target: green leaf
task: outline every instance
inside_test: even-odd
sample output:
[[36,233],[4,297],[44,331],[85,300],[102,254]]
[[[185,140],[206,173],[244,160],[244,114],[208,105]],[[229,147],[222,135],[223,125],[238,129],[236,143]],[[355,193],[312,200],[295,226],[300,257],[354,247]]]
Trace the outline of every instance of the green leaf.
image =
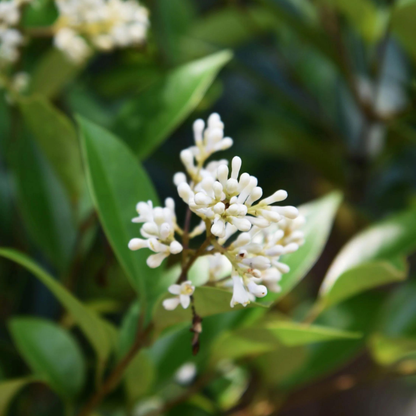
[[154,151],[186,118],[195,108],[201,100],[219,71],[231,58],[231,52],[223,51],[199,60],[188,63],[173,70],[137,97],[128,102],[122,109],[116,122],[116,131],[142,159],[146,157]]
[[135,357],[128,367],[124,376],[124,384],[128,400],[131,405],[135,404],[137,400],[148,392],[152,386],[155,379],[155,369],[151,358],[146,350],[141,350]]
[[[240,310],[245,308],[237,304],[234,308],[230,308],[230,304],[232,293],[228,291],[211,287],[196,287],[194,294],[194,298],[195,308],[199,316],[203,318],[209,316],[225,312],[231,312],[235,310]],[[191,308],[183,309],[180,305],[173,311],[169,311],[165,310],[162,304],[163,300],[173,296],[168,294],[167,293],[155,306],[153,316],[153,320],[156,328],[160,330],[178,323],[185,322],[191,322],[192,318]],[[246,308],[257,307],[264,307],[266,306],[251,302]]]
[[[320,292],[321,304],[326,307],[369,288],[399,280],[403,280],[406,276],[406,269],[402,256],[409,254],[416,246],[416,227],[414,219],[416,215],[415,209],[397,215],[371,227],[354,237],[340,252],[332,264],[322,284]],[[345,290],[345,297],[341,292]]]
[[146,250],[141,250],[134,252],[128,249],[128,242],[139,235],[139,227],[130,221],[135,215],[135,207],[138,202],[152,200],[154,205],[158,205],[158,198],[150,180],[146,173],[128,147],[109,132],[82,118],[78,118],[82,134],[82,146],[87,172],[89,188],[103,228],[121,265],[124,269],[133,287],[138,291],[143,306],[145,302],[151,304],[166,290],[167,286],[161,276],[161,269],[152,269],[147,266],[146,260],[150,253]]
[[230,333],[226,333],[221,337],[217,341],[213,348],[214,357],[219,358],[238,358],[247,355],[255,355],[274,350],[280,345],[291,347],[336,340],[355,339],[359,338],[360,334],[329,328],[318,326],[313,326],[292,322],[283,321],[252,327],[247,327],[239,329]]
[[280,298],[292,290],[295,285],[301,281],[313,266],[320,256],[328,239],[335,216],[342,199],[341,194],[336,191],[317,200],[301,206],[299,208],[300,213],[306,217],[306,222],[303,228],[305,236],[305,244],[299,248],[296,252],[282,257],[282,261],[290,267],[289,273],[283,275],[280,284],[282,291],[277,294],[272,293],[266,298]]
[[416,362],[416,339],[402,338],[392,338],[386,337],[380,334],[374,334],[369,341],[369,349],[375,361],[383,366],[391,366],[404,361],[413,363],[413,369]]
[[379,286],[404,280],[407,275],[407,262],[402,258],[398,258],[394,261],[379,261],[369,262],[353,267],[341,274],[331,286],[326,289],[323,285],[320,293],[322,305],[326,308],[332,305],[340,302],[359,293]]
[[346,1],[342,0],[330,0],[332,1],[325,0],[324,3],[335,8],[345,16],[366,41],[375,42],[381,38],[386,29],[388,18],[386,11],[379,8],[370,0],[350,0]]
[[41,281],[54,295],[71,314],[96,352],[99,362],[99,371],[103,369],[111,351],[111,342],[108,336],[107,329],[102,320],[87,308],[58,282],[41,268],[27,256],[15,250],[3,248],[0,251],[0,256],[6,258],[19,264],[24,267]]
[[[285,388],[291,388],[308,383],[326,376],[345,366],[361,353],[365,347],[365,338],[361,338],[356,340],[341,340],[307,346],[307,358],[302,367],[290,375],[279,383]],[[383,294],[371,292],[350,299],[324,312],[318,319],[318,324],[330,327],[336,327],[346,331],[356,332],[367,334],[373,331],[374,325],[381,306],[385,298]]]
[[32,74],[30,88],[30,92],[33,94],[39,94],[49,98],[53,98],[60,93],[63,87],[77,75],[83,68],[81,65],[76,65],[68,60],[65,55],[55,48],[53,48],[44,54],[40,59]]
[[44,97],[39,96],[20,100],[19,104],[26,124],[36,138],[37,142],[72,199],[73,201],[78,199],[82,189],[84,179],[82,168],[80,151],[78,145],[76,130],[68,118],[62,113],[54,107]]
[[[199,19],[191,28],[190,32],[182,42],[182,47],[185,51],[191,47],[191,50],[195,49],[195,53],[200,55],[203,51],[211,49],[212,51],[213,46],[235,48],[255,37],[259,36],[268,31],[273,31],[276,26],[276,19],[269,11],[262,7],[258,6],[250,6],[244,7],[244,11],[232,6],[230,7],[223,7],[216,10]],[[247,30],[248,22],[256,26],[256,31]]]
[[32,239],[39,247],[53,264],[62,272],[66,270],[70,262],[74,248],[76,234],[74,221],[69,200],[62,186],[53,173],[48,163],[32,141],[27,137],[22,135],[17,142],[13,160],[15,169],[19,206],[26,226]]
[[84,359],[77,344],[70,334],[62,328],[51,322],[37,318],[14,318],[9,322],[9,327],[14,341],[20,353],[36,375],[43,379],[49,386],[52,389],[65,399],[72,399],[79,394],[85,382],[86,371]]
[[410,278],[405,284],[401,285],[393,292],[385,303],[378,318],[377,331],[390,338],[397,338],[401,337],[410,338],[416,338],[416,282]]
[[412,0],[403,0],[401,1],[397,1],[392,10],[392,18],[391,27],[392,33],[396,35],[407,51],[413,58],[414,61],[416,58],[416,46],[413,40],[416,35],[416,28],[414,22],[414,14],[416,11],[416,1]]
[[32,377],[26,377],[22,378],[12,379],[0,382],[0,416],[7,416],[7,412],[10,405],[14,397],[18,394],[20,390],[28,384],[32,382],[39,381]]

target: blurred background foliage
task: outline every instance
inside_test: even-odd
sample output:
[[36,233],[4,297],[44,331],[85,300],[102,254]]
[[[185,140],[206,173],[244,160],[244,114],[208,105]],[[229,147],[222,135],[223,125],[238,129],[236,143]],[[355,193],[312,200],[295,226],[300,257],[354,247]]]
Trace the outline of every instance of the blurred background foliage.
[[[300,284],[290,291],[301,277],[294,279],[279,302],[266,313],[262,308],[224,313],[204,319],[200,354],[191,356],[189,323],[179,323],[135,357],[120,387],[107,397],[96,416],[145,415],[166,403],[163,409],[169,415],[376,415],[413,415],[416,408],[416,291],[411,260],[390,282],[409,276],[408,281],[359,294],[326,309],[317,320],[317,324],[362,334],[359,338],[296,345],[255,340],[243,331],[252,322],[302,321],[314,301],[326,271],[339,250],[354,234],[386,217],[410,209],[400,223],[407,233],[400,246],[372,257],[391,260],[410,252],[416,245],[416,138],[415,119],[416,0],[357,0],[147,0],[151,23],[147,42],[143,47],[94,56],[83,66],[74,66],[52,47],[50,38],[30,38],[17,68],[32,75],[27,94],[15,100],[4,90],[0,99],[0,244],[26,253],[68,289],[64,294],[50,282],[50,275],[35,278],[23,268],[5,259],[0,261],[0,379],[7,380],[0,384],[0,415],[58,415],[75,411],[71,399],[77,395],[83,403],[94,389],[94,378],[109,370],[104,364],[112,348],[109,340],[119,343],[119,357],[128,349],[137,324],[138,308],[135,293],[114,255],[93,208],[84,173],[75,118],[79,115],[118,135],[135,153],[150,177],[161,200],[176,193],[171,176],[181,169],[178,152],[192,143],[192,121],[218,111],[224,121],[226,134],[234,139],[234,146],[223,157],[242,156],[245,170],[257,176],[266,195],[278,188],[289,190],[289,204],[303,204],[336,190],[345,195],[321,257]],[[57,16],[53,0],[37,0],[35,5],[26,9],[22,25],[25,30],[51,25]],[[335,206],[318,205],[314,218],[319,218],[309,235],[322,236],[322,240],[309,240],[316,252],[305,274],[320,253],[336,210]],[[189,362],[196,364],[198,377],[188,386],[178,383],[177,369]],[[367,243],[380,247],[393,236],[383,231],[357,248],[364,251]],[[126,171],[127,190],[142,189],[142,178]],[[139,195],[127,195],[133,205],[122,207],[132,218]],[[34,275],[40,275],[36,267],[19,258]],[[178,219],[184,219],[185,207],[178,203]],[[368,271],[357,277],[359,282],[367,281]],[[314,342],[333,336],[317,334]],[[98,375],[93,371],[98,356]]]

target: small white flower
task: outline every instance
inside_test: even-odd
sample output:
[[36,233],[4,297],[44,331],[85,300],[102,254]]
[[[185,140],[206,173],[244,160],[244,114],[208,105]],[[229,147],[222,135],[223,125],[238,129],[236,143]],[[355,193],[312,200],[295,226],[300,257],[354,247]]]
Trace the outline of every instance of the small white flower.
[[233,308],[236,304],[240,304],[244,306],[245,307],[249,302],[250,304],[250,298],[248,293],[245,288],[243,282],[243,280],[239,275],[235,274],[232,276],[233,286],[233,293],[230,305]]
[[182,385],[186,385],[190,383],[195,377],[197,372],[197,368],[195,364],[196,363],[189,362],[184,364],[176,371],[175,375],[175,379],[178,383]]
[[[109,51],[117,47],[126,47],[139,45],[144,42],[149,22],[147,9],[139,5],[136,1],[128,0],[57,0],[59,16],[56,26],[60,28],[55,37],[55,44],[74,61],[79,63],[86,59],[91,53],[91,46],[103,51]],[[73,33],[71,41],[63,37],[61,30],[69,30]]]
[[68,28],[61,28],[55,36],[54,41],[56,47],[61,50],[67,55],[69,59],[78,64],[83,62],[91,55],[92,51],[85,40],[73,30]]
[[176,297],[163,300],[163,305],[166,310],[174,310],[180,303],[184,309],[188,308],[191,299],[190,299],[194,292],[195,288],[190,281],[186,281],[180,284],[176,284],[169,286],[168,291],[172,294],[177,295]]
[[147,261],[147,265],[152,268],[159,267],[163,260],[171,254],[178,254],[184,249],[179,242],[175,240],[176,216],[174,211],[175,207],[173,199],[167,198],[165,202],[165,208],[153,207],[152,201],[144,202],[139,202],[136,207],[139,217],[133,218],[132,222],[139,223],[143,223],[141,230],[141,234],[146,239],[132,238],[128,244],[129,249],[134,251],[144,248],[148,248],[156,253],[148,257]]

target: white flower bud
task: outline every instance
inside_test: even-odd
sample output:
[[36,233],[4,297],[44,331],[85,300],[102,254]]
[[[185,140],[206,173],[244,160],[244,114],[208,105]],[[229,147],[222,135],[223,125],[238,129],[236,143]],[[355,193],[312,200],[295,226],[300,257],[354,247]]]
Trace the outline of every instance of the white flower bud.
[[232,159],[232,167],[231,174],[231,178],[237,180],[241,166],[242,166],[242,161],[240,157],[236,156]]
[[177,297],[173,298],[165,299],[163,302],[163,307],[167,310],[174,310],[179,305],[180,301],[179,297]]
[[219,181],[224,188],[226,187],[226,182],[228,178],[228,167],[225,165],[220,165],[217,170],[217,177]]
[[145,237],[150,236],[157,236],[159,235],[159,231],[157,225],[153,222],[147,222],[145,223],[144,223],[141,229],[141,232]]
[[268,256],[273,257],[280,256],[282,253],[286,252],[284,248],[280,245],[277,245],[273,247],[266,250],[265,253]]
[[229,221],[240,231],[244,231],[242,232],[249,231],[251,228],[251,224],[249,220],[245,218],[242,218],[230,217]]
[[214,212],[219,215],[223,214],[225,210],[225,206],[224,203],[220,202],[216,204],[213,209],[214,209]]
[[151,268],[155,268],[159,267],[162,262],[168,255],[168,253],[162,252],[150,256],[148,257],[146,262],[149,267]]
[[278,202],[282,201],[286,199],[288,195],[286,191],[283,190],[279,190],[275,192],[275,193],[268,197],[262,200],[261,203],[266,205],[270,205],[276,202]]
[[246,233],[241,233],[237,238],[233,244],[234,247],[241,247],[246,245],[250,243],[251,239],[251,237],[249,233],[245,232]]
[[237,193],[238,189],[238,183],[236,179],[231,178],[227,180],[226,185],[226,192],[231,195]]
[[183,251],[183,247],[180,243],[176,241],[172,241],[169,247],[170,253],[173,254],[177,254]]
[[167,223],[162,223],[160,227],[160,236],[162,240],[164,240],[168,239],[169,236],[173,230],[172,230],[171,226]]
[[250,292],[255,296],[259,298],[263,297],[267,295],[267,288],[263,285],[258,285],[255,283],[251,281],[250,281],[247,286]]
[[147,240],[145,240],[137,238],[134,238],[130,240],[128,244],[128,248],[133,251],[148,247],[147,242]]
[[179,196],[185,201],[183,202],[189,203],[190,199],[194,197],[194,194],[189,185],[185,182],[183,182],[177,188]]
[[174,174],[173,181],[176,186],[179,186],[181,183],[186,182],[186,175],[182,172],[178,172]]
[[225,234],[225,224],[223,220],[219,219],[217,220],[215,220],[213,226],[212,224],[211,230],[212,234],[213,234],[218,237],[223,237]]
[[297,251],[299,248],[298,244],[294,243],[290,243],[284,247],[284,254],[292,253]]
[[286,206],[284,207],[273,207],[278,209],[277,213],[278,212],[282,215],[290,219],[295,219],[298,215],[298,209],[292,206]]
[[194,198],[195,202],[197,205],[201,205],[208,206],[214,200],[208,196],[204,193],[202,192],[198,192],[195,196]]
[[202,145],[203,137],[203,132],[205,125],[204,121],[201,119],[197,119],[193,124],[194,137],[196,145],[198,146]]
[[261,270],[265,270],[269,268],[271,264],[269,259],[267,257],[261,256],[257,256],[250,258],[246,258],[242,260],[242,263],[250,267],[251,268]]

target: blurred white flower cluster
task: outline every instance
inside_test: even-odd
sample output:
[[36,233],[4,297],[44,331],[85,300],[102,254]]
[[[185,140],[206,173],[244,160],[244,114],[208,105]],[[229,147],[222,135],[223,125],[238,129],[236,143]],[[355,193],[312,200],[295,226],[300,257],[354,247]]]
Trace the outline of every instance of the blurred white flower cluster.
[[24,38],[20,31],[17,28],[21,18],[21,9],[24,4],[30,2],[30,0],[10,0],[6,1],[0,2],[0,66],[4,66],[16,62],[19,57],[19,48],[24,44]]
[[[272,205],[287,199],[287,191],[279,190],[264,199],[257,178],[247,173],[240,173],[242,162],[238,156],[232,158],[231,171],[226,160],[212,161],[206,164],[207,160],[214,152],[227,149],[233,145],[232,139],[224,136],[224,126],[218,114],[214,113],[208,118],[207,127],[203,120],[196,120],[194,124],[195,145],[182,151],[180,157],[187,171],[174,174],[174,181],[180,197],[194,214],[201,218],[201,222],[189,235],[190,239],[205,232],[210,245],[202,255],[208,255],[210,284],[221,286],[232,286],[233,290],[231,305],[240,304],[245,306],[256,298],[265,296],[268,289],[276,292],[280,291],[279,282],[283,273],[289,272],[289,267],[279,259],[282,255],[295,252],[305,240],[301,228],[305,220],[294,206],[280,206]],[[128,245],[132,250],[147,247],[162,254],[158,257],[158,261],[153,261],[154,255],[149,257],[148,266],[153,267],[159,266],[164,257],[182,250],[182,246],[174,238],[175,229],[181,236],[184,232],[177,225],[172,202],[172,210],[171,215],[175,220],[169,223],[169,234],[162,236],[160,229],[163,221],[145,217],[143,213],[150,210],[139,203],[140,222],[147,221],[141,229],[142,236],[148,237],[150,228],[152,231],[151,240],[132,239]],[[186,286],[173,285],[169,288],[170,292],[180,297],[166,300],[164,306],[168,309],[174,309],[180,302],[184,308],[190,304],[186,298],[193,294],[194,288],[187,280]],[[223,279],[223,270],[229,266],[230,275]],[[176,249],[171,249],[173,243]],[[149,225],[149,221],[156,225]]]
[[147,9],[141,6],[134,0],[56,0],[60,17],[55,24],[55,46],[64,52],[74,63],[81,63],[91,55],[94,49],[102,51],[109,51],[117,48],[135,46],[144,43],[149,22]]

